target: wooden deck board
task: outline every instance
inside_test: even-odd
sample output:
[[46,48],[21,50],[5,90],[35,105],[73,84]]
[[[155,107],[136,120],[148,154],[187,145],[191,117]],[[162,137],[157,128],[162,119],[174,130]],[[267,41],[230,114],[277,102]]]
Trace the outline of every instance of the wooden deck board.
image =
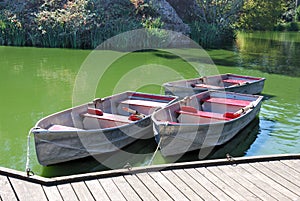
[[90,201],[95,200],[92,195],[91,193],[84,182],[74,182],[71,184],[77,196],[80,201]]
[[287,197],[277,190],[270,185],[270,183],[268,183],[268,180],[266,181],[260,177],[261,176],[255,173],[257,172],[252,172],[253,169],[248,166],[246,165],[248,164],[241,164],[236,167],[236,168],[242,170],[242,171],[253,183],[266,192],[271,196],[277,199],[282,200],[287,200]]
[[141,199],[138,195],[127,182],[123,176],[118,176],[120,177],[116,177],[112,178],[114,182],[123,195],[127,200],[131,200],[133,201],[137,200],[141,200]]
[[2,201],[18,200],[17,199],[15,195],[14,191],[11,185],[10,186],[10,182],[9,180],[6,176],[0,175],[0,196]]
[[[198,171],[209,180],[220,188],[223,192],[229,196],[234,200],[242,200],[246,201],[246,198],[241,195],[228,185],[225,183],[215,175],[212,173],[206,168],[198,168],[197,171]],[[221,176],[220,174],[219,176]]]
[[181,200],[188,200],[186,196],[180,192],[180,190],[175,187],[161,172],[151,172],[149,173],[148,173],[161,187],[162,188],[168,193],[171,198]]
[[179,178],[173,171],[169,170],[170,171],[163,171],[161,172],[172,184],[173,185],[191,200],[201,200],[203,199],[185,183],[184,182],[184,181]]
[[99,179],[100,182],[105,191],[111,200],[121,201],[124,200],[124,201],[126,200],[122,193],[120,191],[114,183],[112,179],[110,178],[106,178],[102,179]]
[[274,180],[276,182],[284,187],[290,191],[288,192],[292,192],[294,193],[298,196],[300,196],[300,187],[296,185],[288,180],[283,175],[277,174],[279,173],[270,168],[269,167],[265,162],[264,164],[257,162],[259,163],[254,163],[250,165],[252,166],[263,173],[264,174],[265,174],[270,178]]
[[285,187],[277,182],[273,180],[272,176],[268,174],[270,172],[268,171],[267,171],[263,173],[259,171],[259,170],[255,168],[251,165],[248,165],[247,168],[247,170],[251,171],[252,175],[253,175],[261,179],[268,184],[273,188],[279,192],[284,196],[286,197],[286,200],[290,199],[294,200],[297,199],[298,196],[294,193],[290,191]]
[[63,201],[63,199],[57,187],[58,186],[43,186],[43,189],[45,193],[48,200],[55,201]]
[[217,186],[198,171],[195,169],[186,169],[185,171],[192,177],[196,180],[210,192],[218,199],[223,200],[234,200],[230,197],[223,191],[219,188]]
[[158,200],[155,197],[147,187],[138,179],[136,175],[126,175],[124,177],[128,183],[129,183],[139,196],[143,200],[147,200],[151,201]]
[[243,171],[235,166],[221,166],[223,167],[218,167],[225,171],[223,172],[233,179],[246,188],[254,194],[259,198],[266,201],[276,200],[276,199],[272,197],[263,190],[249,180],[249,175],[244,173]]
[[138,177],[143,183],[154,195],[158,200],[162,200],[166,201],[168,200],[172,200],[170,196],[152,179],[148,173],[140,173],[142,174],[137,174]]
[[289,181],[293,183],[299,187],[300,187],[300,177],[297,172],[292,169],[287,166],[288,165],[282,166],[282,164],[276,161],[272,161],[267,164],[275,170],[273,171],[275,171],[289,179]]
[[102,187],[99,181],[97,180],[89,180],[84,182],[86,183],[86,184],[89,189],[89,190],[93,195],[94,199],[98,201],[108,201],[110,200],[108,196]]
[[68,184],[62,184],[57,186],[57,189],[58,187],[60,193],[63,198],[64,201],[74,201],[78,200],[78,198],[71,185],[72,184],[66,183]]
[[250,191],[239,183],[240,182],[235,181],[232,177],[228,176],[225,171],[222,167],[209,167],[207,168],[210,172],[214,174],[221,180],[237,192],[242,196],[248,200],[246,201],[256,200],[260,200],[257,196]]
[[[40,184],[32,183],[27,181],[21,180],[14,178],[10,178],[10,181],[15,191],[18,196],[18,199],[21,201],[29,201],[27,200],[34,201],[47,201],[47,198],[41,185]],[[31,195],[34,193],[34,196]]]
[[[197,182],[197,178],[195,178],[189,174],[184,170],[173,170],[174,174],[175,174],[183,181],[195,192],[202,198],[200,199],[207,200],[213,200],[211,201],[217,200],[212,193],[210,193],[208,189],[204,188],[201,184]],[[192,169],[191,171],[193,171]]]
[[82,200],[165,200],[264,200],[268,201],[277,200],[300,200],[300,153],[299,155],[281,156],[280,155],[264,157],[248,157],[236,159],[230,162],[223,159],[182,163],[169,164],[127,169],[114,170],[53,178],[45,178],[38,176],[27,177],[25,173],[0,167],[0,201],[21,200],[36,200],[40,201],[47,200],[67,201]]
[[295,160],[286,160],[284,161],[280,161],[283,163],[289,166],[295,170],[296,171],[300,173],[299,166],[300,166],[300,162]]

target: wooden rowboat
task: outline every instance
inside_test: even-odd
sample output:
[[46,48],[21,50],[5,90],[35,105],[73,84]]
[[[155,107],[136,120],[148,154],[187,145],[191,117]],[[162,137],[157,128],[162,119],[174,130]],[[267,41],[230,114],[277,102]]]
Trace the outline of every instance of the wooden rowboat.
[[177,100],[177,97],[172,96],[148,94],[136,92],[125,92],[108,97],[95,99],[93,102],[74,107],[48,116],[38,121],[32,131],[34,135],[35,145],[37,157],[40,164],[45,166],[59,163],[94,155],[116,151],[139,139],[145,139],[153,137],[151,115],[154,111],[167,105],[172,102]]
[[167,83],[163,84],[164,89],[166,94],[179,96],[181,98],[209,90],[222,90],[239,93],[252,94],[258,94],[262,92],[264,85],[265,78],[247,76],[232,74],[223,74],[219,75],[209,76],[185,80],[181,80]]
[[160,147],[162,155],[167,156],[178,155],[195,150],[200,150],[206,148],[212,148],[216,146],[224,144],[234,137],[238,132],[249,124],[253,120],[260,110],[261,104],[263,98],[262,96],[220,91],[206,91],[181,100],[155,112],[152,116],[155,137]]

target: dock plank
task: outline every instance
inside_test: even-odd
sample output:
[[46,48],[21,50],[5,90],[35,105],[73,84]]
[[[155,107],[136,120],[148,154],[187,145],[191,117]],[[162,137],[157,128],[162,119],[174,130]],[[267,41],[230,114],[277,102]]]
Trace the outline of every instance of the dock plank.
[[6,176],[0,175],[0,196],[2,201],[6,201],[17,200],[16,196],[15,195],[14,191],[11,185],[10,184],[9,180]]
[[253,173],[250,168],[248,169],[249,164],[240,164],[235,168],[241,170],[240,172],[243,176],[244,175],[253,183],[266,192],[272,197],[276,199],[283,200],[287,200],[287,197],[282,194],[275,189],[263,179],[256,175],[253,175]]
[[158,200],[162,200],[166,201],[168,200],[172,200],[172,198],[156,183],[157,182],[153,180],[148,173],[139,173],[141,174],[137,174],[137,176],[143,183],[154,195]]
[[153,201],[158,200],[155,197],[147,187],[138,179],[136,175],[126,175],[124,177],[128,183],[129,183],[139,196],[142,200],[146,200]]
[[268,174],[269,172],[267,171],[263,173],[259,171],[259,170],[255,168],[251,165],[251,164],[247,166],[247,170],[252,172],[252,176],[253,175],[263,180],[284,196],[286,197],[286,200],[290,199],[294,200],[298,198],[300,198],[294,193],[293,193],[290,191],[285,187],[277,182],[273,180],[270,174]]
[[203,200],[199,195],[194,192],[191,188],[172,171],[162,171],[161,173],[178,189],[190,200]]
[[92,195],[91,193],[83,181],[81,182],[74,182],[71,184],[77,196],[80,201],[86,201],[84,200],[88,201],[95,200]]
[[175,200],[175,199],[182,200],[188,200],[188,198],[177,189],[161,172],[151,172],[149,173],[148,173],[169,195],[171,197]]
[[284,176],[289,179],[289,181],[293,183],[299,187],[300,187],[300,176],[297,171],[293,171],[295,170],[286,165],[285,166],[281,166],[283,165],[277,161],[270,161],[268,165],[269,166],[275,170],[278,174],[286,175]]
[[300,200],[300,154],[298,155],[282,155],[258,157],[235,158],[233,162],[229,162],[224,159],[160,165],[145,167],[133,168],[130,170],[111,170],[102,172],[51,178],[45,178],[38,176],[28,176],[23,172],[0,167],[0,201],[21,200],[39,200],[37,201],[50,200],[64,201],[73,200],[102,200],[106,201],[111,200],[208,200],[264,200],[268,201],[277,200]]
[[63,201],[62,196],[61,196],[59,191],[57,187],[58,186],[43,186],[43,189],[45,193],[48,200],[55,201]]
[[76,201],[76,200],[78,201],[78,198],[72,187],[70,183],[66,183],[68,184],[62,184],[57,186],[57,189],[58,187],[60,193],[63,198],[64,201]]
[[268,201],[272,201],[276,200],[275,198],[271,196],[252,182],[251,181],[248,174],[243,171],[243,170],[238,168],[235,166],[223,166],[217,168],[221,168],[223,172],[236,181],[241,185],[248,189],[250,191],[262,200]]
[[95,200],[100,201],[100,200],[103,201],[108,201],[110,200],[108,196],[102,187],[99,181],[97,180],[89,180],[84,182],[86,183],[86,184],[95,199]]
[[248,200],[248,201],[253,200],[260,200],[260,198],[259,198],[248,189],[241,185],[231,177],[226,174],[225,172],[226,171],[222,169],[222,166],[218,167],[208,167],[207,169],[221,180],[237,192],[242,196]]
[[196,170],[199,172],[209,180],[213,183],[217,185],[222,191],[233,199],[236,200],[242,200],[246,201],[246,198],[242,196],[228,185],[225,183],[220,179],[219,178],[222,175],[218,175],[219,177],[218,177],[212,173],[206,168],[197,168]]
[[292,160],[287,160],[283,161],[279,161],[281,162],[293,169],[299,173],[300,173],[299,166],[300,168],[300,161]]
[[99,181],[101,184],[103,188],[111,200],[121,201],[124,200],[124,201],[126,200],[125,198],[114,183],[112,179],[110,178],[106,178],[102,179],[99,179]]
[[112,178],[114,182],[123,195],[127,200],[129,200],[133,201],[138,200],[140,201],[141,199],[137,194],[127,182],[123,176],[118,176],[120,177],[116,177]]
[[197,182],[197,178],[195,178],[189,174],[184,170],[173,170],[174,174],[175,174],[191,188],[195,192],[202,198],[200,199],[207,200],[215,201],[217,200],[212,193],[209,192],[208,189],[204,188],[201,184]]
[[27,200],[34,201],[42,201],[47,200],[47,198],[45,194],[41,185],[39,184],[33,183],[15,178],[10,178],[11,185],[12,185],[15,191],[18,196],[18,199],[21,201],[29,201]]
[[261,163],[257,162],[250,165],[252,166],[258,170],[262,172],[262,173],[267,175],[275,181],[287,189],[289,189],[290,192],[294,193],[298,196],[300,196],[300,187],[289,181],[284,175],[280,174],[279,174],[271,168],[269,168],[268,163]]
[[[212,194],[219,200],[234,200],[229,196],[223,191],[219,188],[218,188],[216,184],[213,183],[198,171],[196,170],[198,169],[186,169],[185,171],[192,177],[196,180],[209,191],[214,193]],[[201,169],[200,167],[199,169]]]

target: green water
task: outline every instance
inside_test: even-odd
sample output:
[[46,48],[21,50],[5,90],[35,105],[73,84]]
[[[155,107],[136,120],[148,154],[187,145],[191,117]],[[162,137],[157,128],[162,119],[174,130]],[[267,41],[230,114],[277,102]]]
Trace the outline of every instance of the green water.
[[[207,51],[217,66],[220,73],[228,72],[267,78],[263,94],[265,98],[258,118],[244,130],[230,143],[214,151],[209,158],[223,158],[227,152],[234,156],[253,156],[273,154],[300,153],[300,112],[299,108],[300,98],[300,33],[277,33],[273,32],[261,33],[256,32],[248,34],[239,33],[236,45],[227,49]],[[72,106],[72,101],[74,82],[80,68],[90,52],[85,50],[48,49],[9,47],[0,47],[0,91],[1,95],[0,144],[0,166],[23,171],[26,163],[27,135],[30,128],[42,117]],[[105,72],[105,76],[100,81],[94,96],[101,97],[109,95],[113,92],[123,89],[136,89],[140,91],[155,93],[160,93],[161,89],[158,83],[178,78],[176,73],[159,73],[151,74],[152,71],[137,67],[155,63],[160,66],[168,66],[185,78],[195,77],[198,73],[181,59],[168,53],[151,51],[153,52],[137,52],[126,55],[119,59]],[[89,158],[52,167],[42,167],[37,162],[33,143],[31,143],[31,167],[36,174],[46,176],[54,176],[95,171],[106,169],[96,160]],[[148,164],[151,154],[140,157],[123,158],[121,153],[113,156],[109,155],[103,157],[111,158],[116,168],[121,168],[128,162],[133,166],[143,166]],[[155,141],[151,139],[132,144],[126,151],[134,153],[152,153],[156,147]],[[155,164],[166,163],[173,160],[163,158],[158,153],[153,162]],[[198,160],[197,153],[189,153],[180,161]],[[123,86],[115,90],[115,85],[119,82]],[[130,78],[120,81],[127,73]],[[135,71],[135,76],[131,76],[128,72]],[[141,84],[141,80],[148,84]],[[245,138],[245,133],[250,136]],[[101,61],[98,66],[101,68]]]

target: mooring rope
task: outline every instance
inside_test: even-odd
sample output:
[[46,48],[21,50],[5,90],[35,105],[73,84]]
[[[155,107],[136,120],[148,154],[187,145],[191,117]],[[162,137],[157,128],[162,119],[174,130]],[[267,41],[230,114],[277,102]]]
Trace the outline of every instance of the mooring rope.
[[31,128],[29,131],[27,138],[27,149],[26,164],[25,171],[28,177],[31,176],[35,175],[34,174],[34,173],[30,168],[30,146],[31,136],[33,129],[34,129],[36,128]]
[[149,167],[152,163],[159,149],[162,139],[162,137],[160,137],[160,139],[155,151],[152,156],[148,164]]

